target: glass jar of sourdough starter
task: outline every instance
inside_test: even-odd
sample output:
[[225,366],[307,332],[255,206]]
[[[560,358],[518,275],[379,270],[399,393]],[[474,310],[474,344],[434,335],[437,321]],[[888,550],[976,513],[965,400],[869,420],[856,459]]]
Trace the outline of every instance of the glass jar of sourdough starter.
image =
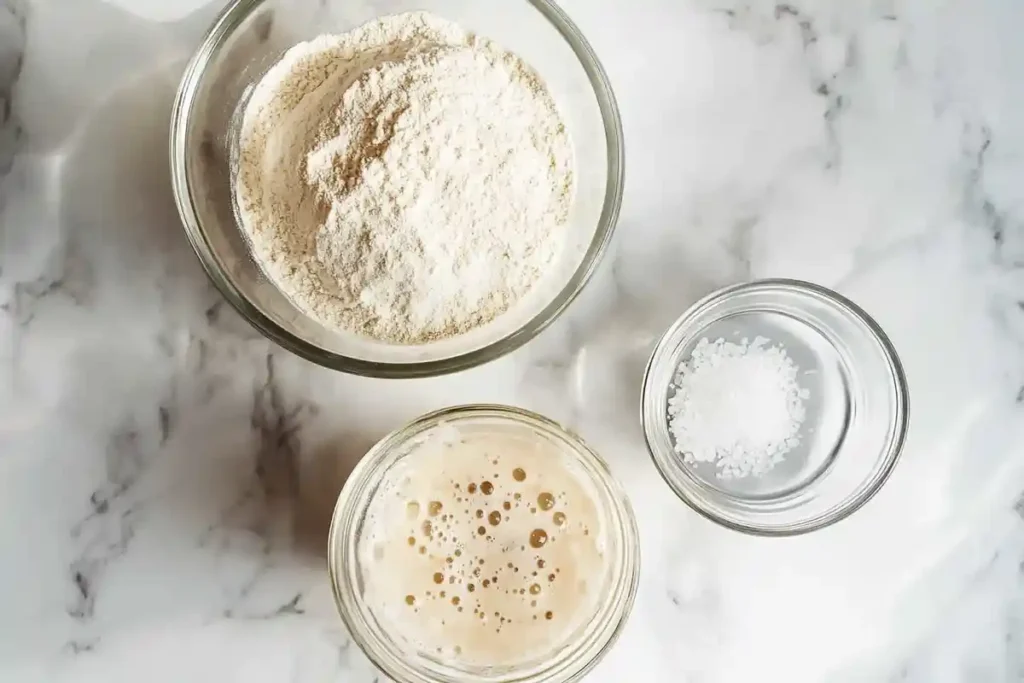
[[353,471],[338,500],[329,538],[329,568],[339,610],[353,638],[381,670],[398,682],[562,682],[578,680],[595,665],[616,639],[634,602],[639,570],[639,539],[631,506],[601,458],[577,437],[544,417],[511,407],[480,405],[451,408],[425,415],[379,441]]

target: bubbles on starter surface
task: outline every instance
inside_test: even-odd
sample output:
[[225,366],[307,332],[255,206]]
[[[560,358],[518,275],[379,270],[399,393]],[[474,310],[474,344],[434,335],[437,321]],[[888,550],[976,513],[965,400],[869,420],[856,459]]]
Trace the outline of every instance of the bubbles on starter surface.
[[[392,568],[366,572],[372,583],[380,573],[395,572],[395,580],[390,582],[402,616],[391,626],[401,632],[420,633],[426,650],[452,656],[454,652],[469,660],[485,646],[503,655],[524,647],[523,642],[534,643],[529,647],[548,647],[564,628],[575,628],[577,609],[589,604],[593,593],[580,592],[579,567],[573,564],[577,555],[574,544],[581,544],[588,508],[573,507],[573,501],[586,494],[564,478],[575,475],[549,469],[539,452],[528,451],[525,460],[504,454],[473,459],[463,450],[462,461],[452,464],[460,451],[451,449],[431,470],[424,466],[424,477],[407,476],[392,499],[397,527],[394,541],[382,543],[390,555],[381,562]],[[574,511],[572,527],[568,522],[568,510]],[[563,617],[554,621],[556,611]]]

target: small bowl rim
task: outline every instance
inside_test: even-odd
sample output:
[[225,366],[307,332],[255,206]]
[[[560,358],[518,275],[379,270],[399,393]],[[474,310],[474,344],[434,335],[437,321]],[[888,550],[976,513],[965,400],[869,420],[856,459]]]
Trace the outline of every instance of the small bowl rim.
[[[883,487],[900,459],[909,428],[909,387],[903,366],[892,342],[878,323],[861,307],[848,298],[824,286],[804,280],[785,278],[764,278],[726,286],[714,291],[698,300],[672,323],[656,344],[645,368],[641,391],[641,425],[647,450],[659,475],[672,491],[690,508],[708,520],[735,531],[755,536],[782,537],[801,535],[825,528],[846,519],[870,501]],[[793,290],[819,298],[859,322],[878,345],[888,366],[891,383],[896,399],[891,423],[896,427],[886,445],[883,465],[870,482],[869,486],[856,496],[814,517],[783,525],[760,525],[752,521],[741,521],[720,515],[667,473],[662,464],[653,436],[654,427],[647,418],[647,408],[652,395],[654,380],[652,374],[655,363],[664,353],[668,345],[695,316],[712,304],[746,291],[773,288]]]
[[381,378],[420,378],[454,373],[484,364],[510,353],[534,338],[556,320],[578,296],[597,270],[615,234],[624,194],[625,150],[621,116],[610,80],[595,51],[573,21],[553,0],[523,0],[538,10],[559,33],[570,47],[587,75],[600,111],[608,150],[606,188],[597,227],[579,265],[553,299],[531,319],[511,333],[482,347],[441,359],[412,362],[384,362],[351,357],[324,349],[281,327],[248,299],[226,275],[227,269],[212,248],[200,221],[187,170],[193,107],[198,87],[222,44],[242,22],[268,0],[233,0],[216,18],[186,65],[172,108],[169,144],[172,187],[178,212],[188,238],[210,280],[238,313],[265,336],[287,350],[318,365],[356,375]]
[[[413,438],[449,420],[480,418],[499,418],[546,431],[571,444],[578,457],[589,460],[588,467],[600,474],[602,486],[614,502],[616,515],[622,525],[621,572],[614,585],[614,602],[596,613],[594,617],[605,620],[604,626],[580,644],[580,648],[547,668],[514,678],[506,679],[508,683],[543,683],[550,681],[573,683],[585,677],[614,646],[629,620],[638,593],[642,556],[639,528],[635,512],[624,487],[612,473],[603,457],[578,434],[548,417],[526,409],[505,404],[478,403],[449,406],[420,415],[385,435],[370,448],[353,469],[338,496],[332,515],[327,544],[328,573],[337,610],[351,637],[376,667],[395,680],[425,683],[429,680],[422,672],[406,662],[399,668],[393,653],[381,651],[374,644],[361,612],[353,607],[359,600],[347,578],[352,567],[341,565],[346,551],[352,552],[350,538],[338,538],[359,522],[366,509],[358,503],[367,486],[372,485],[375,472],[395,450]],[[450,683],[463,678],[442,679]]]

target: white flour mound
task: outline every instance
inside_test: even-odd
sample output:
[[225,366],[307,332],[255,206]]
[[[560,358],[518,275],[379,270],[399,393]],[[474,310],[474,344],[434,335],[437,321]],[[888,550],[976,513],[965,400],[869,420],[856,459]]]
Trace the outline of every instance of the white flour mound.
[[573,190],[573,153],[570,139],[553,100],[536,73],[518,57],[446,21],[422,12],[383,17],[341,36],[323,36],[290,49],[257,85],[245,110],[239,144],[235,193],[239,215],[256,257],[270,278],[300,307],[326,325],[392,343],[419,343],[458,335],[494,319],[522,297],[556,259],[564,243]]

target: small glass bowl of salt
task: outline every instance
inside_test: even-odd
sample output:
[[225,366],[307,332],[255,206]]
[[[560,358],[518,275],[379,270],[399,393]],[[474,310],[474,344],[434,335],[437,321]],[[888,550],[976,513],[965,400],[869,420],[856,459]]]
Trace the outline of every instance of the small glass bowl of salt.
[[697,512],[725,526],[748,533],[777,536],[810,532],[841,520],[866,503],[884,484],[900,456],[908,425],[908,390],[903,368],[890,341],[874,320],[853,302],[822,286],[795,280],[761,280],[724,288],[697,302],[673,324],[658,343],[644,377],[642,415],[645,438],[657,468],[674,492]]

